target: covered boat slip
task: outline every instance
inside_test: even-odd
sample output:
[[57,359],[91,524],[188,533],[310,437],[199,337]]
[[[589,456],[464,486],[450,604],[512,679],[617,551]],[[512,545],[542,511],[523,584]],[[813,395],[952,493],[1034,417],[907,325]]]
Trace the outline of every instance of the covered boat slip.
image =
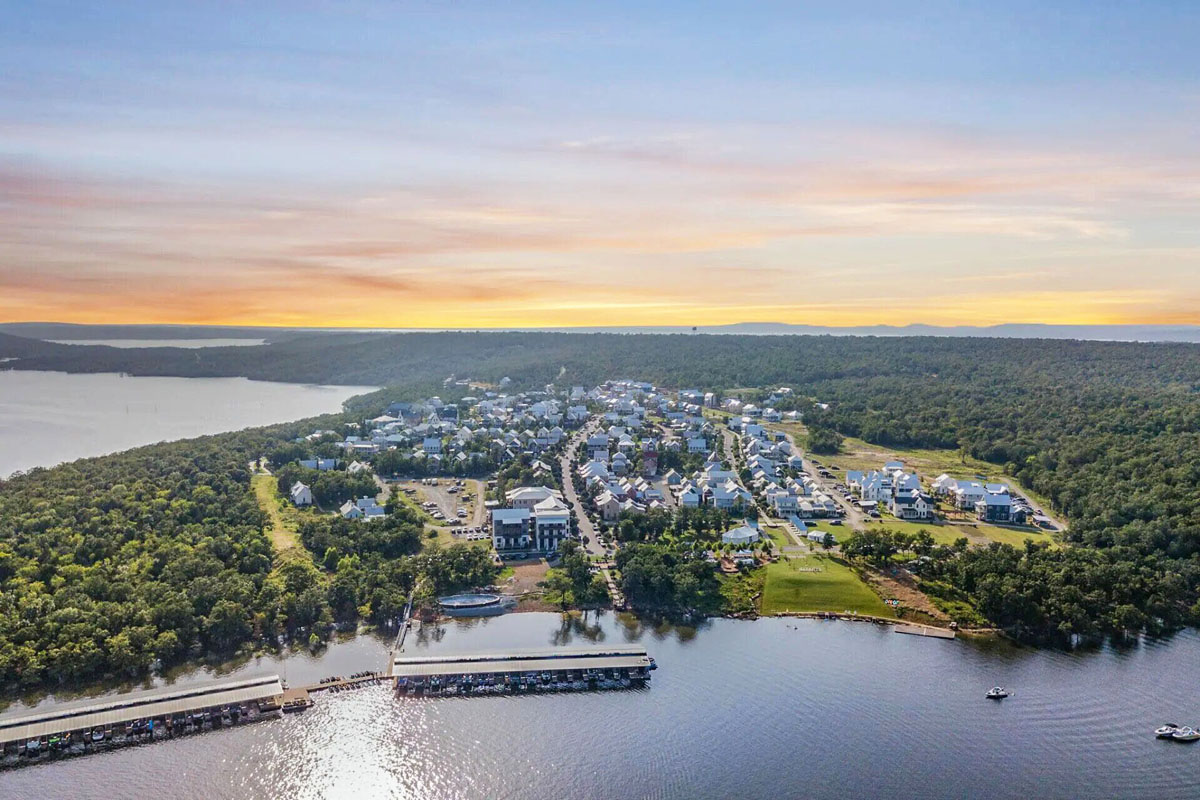
[[412,657],[398,656],[394,659],[392,675],[396,678],[425,678],[464,675],[501,675],[505,674],[620,669],[643,673],[650,669],[652,662],[644,647],[566,647],[536,650],[519,650],[501,653],[466,654]]
[[276,699],[285,692],[277,674],[253,678],[213,683],[185,688],[165,689],[128,695],[92,703],[9,716],[0,716],[0,746],[63,733],[120,725],[137,720],[157,719],[220,707]]

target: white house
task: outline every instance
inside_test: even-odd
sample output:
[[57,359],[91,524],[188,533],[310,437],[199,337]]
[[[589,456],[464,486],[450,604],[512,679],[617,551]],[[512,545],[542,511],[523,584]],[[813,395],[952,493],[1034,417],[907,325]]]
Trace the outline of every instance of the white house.
[[732,529],[723,533],[721,538],[724,544],[730,544],[736,546],[744,546],[758,541],[760,537],[759,531],[755,528],[748,525],[743,525]]
[[895,496],[889,501],[889,511],[898,518],[905,520],[922,520],[931,518],[933,504],[932,499],[917,490],[905,489],[896,492]]
[[531,509],[544,501],[551,499],[561,500],[561,494],[556,490],[546,487],[538,486],[536,487],[521,487],[506,492],[505,498],[510,508],[524,508]]
[[956,507],[961,510],[975,509],[977,503],[986,497],[987,491],[983,484],[976,481],[958,480],[955,485],[953,495]]
[[697,508],[701,503],[701,495],[695,486],[688,486],[679,493],[678,498],[679,506],[689,508]]
[[313,495],[310,487],[301,482],[295,482],[290,489],[290,497],[295,506],[301,506],[312,505],[313,501]]
[[382,518],[386,513],[385,508],[379,505],[374,497],[364,496],[352,502],[348,501],[341,506],[339,510],[342,516],[347,519],[364,519],[369,520]]
[[595,504],[603,520],[610,522],[616,520],[619,516],[621,509],[621,501],[610,491],[606,490],[596,497]]
[[424,437],[422,444],[422,449],[425,454],[440,454],[442,451],[442,442],[440,438],[434,437]]

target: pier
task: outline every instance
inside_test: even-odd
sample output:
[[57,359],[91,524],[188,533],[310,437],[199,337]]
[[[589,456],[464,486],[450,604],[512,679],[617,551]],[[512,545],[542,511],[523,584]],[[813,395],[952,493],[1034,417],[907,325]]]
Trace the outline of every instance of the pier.
[[437,695],[478,694],[630,688],[645,685],[655,665],[644,648],[636,646],[575,647],[468,654],[406,657],[397,655],[393,658],[392,675],[397,693]]
[[128,694],[88,703],[70,703],[42,711],[0,716],[0,767],[10,767],[176,738],[185,735],[239,725],[306,710],[317,693],[336,694],[391,682],[397,694],[435,696],[532,693],[634,688],[646,686],[656,665],[643,646],[606,645],[476,653],[408,656],[396,651],[390,654],[388,672],[364,671],[347,676],[331,676],[315,684],[287,687],[277,674]]
[[921,625],[907,624],[898,624],[894,626],[894,631],[897,633],[943,639],[956,639],[955,631],[934,627]]
[[49,756],[78,754],[176,737],[185,734],[255,721],[275,714],[282,706],[286,691],[277,674],[182,688],[169,688],[123,696],[93,703],[63,706],[0,718],[0,763],[7,766]]

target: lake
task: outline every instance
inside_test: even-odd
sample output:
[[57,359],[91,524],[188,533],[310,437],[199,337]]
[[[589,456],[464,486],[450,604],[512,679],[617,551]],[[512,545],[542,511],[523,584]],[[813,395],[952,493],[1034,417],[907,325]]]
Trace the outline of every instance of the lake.
[[91,345],[106,346],[121,348],[142,348],[171,347],[189,349],[216,347],[247,346],[257,346],[265,343],[266,339],[220,338],[206,338],[204,339],[112,339],[70,340],[50,339],[44,340],[58,344],[87,346]]
[[[629,615],[593,614],[564,622],[558,614],[517,614],[425,627],[405,648],[411,654],[574,644],[596,641],[643,643],[661,666],[646,690],[463,699],[396,698],[383,686],[317,698],[309,712],[261,724],[0,773],[0,797],[13,800],[53,797],[106,798],[135,794],[193,800],[240,798],[770,798],[811,797],[1178,798],[1194,796],[1200,776],[1200,747],[1155,740],[1150,731],[1162,722],[1199,723],[1200,636],[1190,630],[1169,641],[1086,653],[1030,650],[999,642],[945,641],[900,635],[872,624],[778,619],[712,620],[697,628],[645,625]],[[282,671],[293,684],[314,682],[325,675],[383,668],[388,640],[360,635],[329,648],[319,657],[262,658],[234,670],[238,675]],[[1001,703],[984,700],[985,689],[999,682],[1015,693]]]
[[113,374],[71,374],[55,372],[0,370],[0,478],[21,470],[129,449],[137,446],[282,422],[341,410],[342,402],[351,396],[373,391],[375,387],[321,386],[253,381],[242,378],[135,377]]

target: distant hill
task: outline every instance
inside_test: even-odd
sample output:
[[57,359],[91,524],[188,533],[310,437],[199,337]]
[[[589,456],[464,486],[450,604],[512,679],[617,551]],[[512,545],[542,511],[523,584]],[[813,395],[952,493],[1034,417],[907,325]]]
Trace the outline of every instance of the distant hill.
[[189,377],[241,377],[286,382],[385,386],[416,381],[440,381],[450,376],[496,381],[507,375],[519,385],[590,384],[617,376],[634,377],[672,386],[696,384],[713,387],[760,386],[773,383],[806,384],[829,380],[902,374],[935,380],[980,373],[1011,383],[1058,385],[1063,378],[1093,372],[1125,385],[1200,387],[1200,345],[1178,342],[1151,343],[986,337],[799,335],[790,329],[787,335],[716,334],[504,332],[338,333],[293,332],[261,346],[184,349],[169,346],[124,348],[80,344],[64,345],[0,333],[0,368]]
[[[1183,342],[1200,343],[1200,325],[1070,325],[1011,323],[988,326],[940,326],[923,324],[838,327],[771,322],[746,322],[724,325],[549,328],[513,328],[511,332],[551,332],[641,334],[692,334],[867,336],[915,336],[1055,339],[1140,342]],[[51,322],[23,322],[19,323],[0,323],[0,331],[29,338],[75,341],[125,339],[187,339],[250,338],[276,341],[306,334],[336,334],[441,332],[435,330],[391,329],[287,328],[240,326],[171,325],[85,325]],[[476,331],[481,329],[445,329]],[[494,329],[479,332],[500,332]]]

